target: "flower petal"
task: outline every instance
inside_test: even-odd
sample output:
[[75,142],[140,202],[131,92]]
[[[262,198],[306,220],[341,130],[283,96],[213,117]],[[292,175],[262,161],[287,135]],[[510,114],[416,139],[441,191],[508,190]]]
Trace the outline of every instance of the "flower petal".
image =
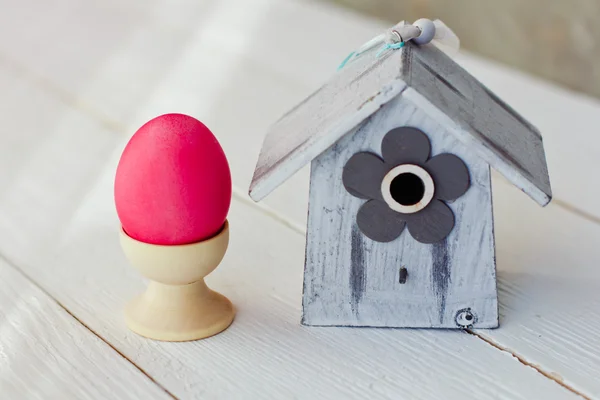
[[397,213],[389,208],[387,204],[381,201],[376,200],[372,200],[365,203],[358,211],[356,220],[359,228],[364,235],[373,240],[379,242],[389,242],[397,238],[403,230],[406,224],[401,218],[401,214]]
[[425,167],[432,177],[435,185],[435,196],[436,198],[448,201],[454,200],[461,196],[466,192],[470,185],[469,171],[464,162],[455,155],[446,153],[435,156],[426,162]]
[[382,199],[381,189],[381,185],[383,178],[389,169],[379,157],[374,154],[366,152],[362,152],[354,155],[350,158],[343,168],[342,181],[347,191],[352,195],[359,198],[368,199]]
[[414,214],[403,215],[407,218],[408,229],[414,239],[422,243],[430,244],[438,242],[448,236],[454,226],[455,221],[453,211],[445,204],[438,200],[433,200],[426,208]]
[[402,127],[393,129],[386,134],[382,141],[382,155],[386,163],[395,166],[401,164],[414,164],[421,165],[426,162],[430,154],[430,143],[428,137],[419,129],[411,127]]

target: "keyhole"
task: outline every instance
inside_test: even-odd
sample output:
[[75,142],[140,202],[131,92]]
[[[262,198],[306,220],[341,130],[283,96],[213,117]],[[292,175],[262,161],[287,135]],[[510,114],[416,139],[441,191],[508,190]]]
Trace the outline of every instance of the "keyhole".
[[408,273],[407,269],[405,267],[401,267],[399,271],[399,283],[401,284],[405,284],[407,279]]

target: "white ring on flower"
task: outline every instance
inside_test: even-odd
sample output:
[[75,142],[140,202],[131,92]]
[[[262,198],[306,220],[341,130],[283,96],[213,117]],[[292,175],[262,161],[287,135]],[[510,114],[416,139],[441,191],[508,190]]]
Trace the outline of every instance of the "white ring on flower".
[[[435,188],[434,182],[431,176],[426,170],[419,166],[412,164],[403,164],[395,167],[386,174],[381,185],[381,191],[383,198],[390,208],[395,211],[406,214],[415,213],[425,208],[433,199]],[[401,174],[413,174],[419,178],[423,184],[424,190],[423,196],[416,204],[406,205],[401,204],[393,198],[391,191],[391,185],[393,180]]]

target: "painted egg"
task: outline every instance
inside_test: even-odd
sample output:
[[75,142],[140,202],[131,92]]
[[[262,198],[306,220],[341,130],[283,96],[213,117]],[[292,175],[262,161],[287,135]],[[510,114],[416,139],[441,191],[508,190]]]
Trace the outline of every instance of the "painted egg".
[[117,167],[114,190],[116,209],[124,231],[134,239],[151,244],[172,245],[192,243],[206,239],[218,233],[224,224],[231,202],[232,186],[229,166],[222,148],[212,132],[197,119],[181,114],[167,114],[152,119],[137,130],[125,148]]

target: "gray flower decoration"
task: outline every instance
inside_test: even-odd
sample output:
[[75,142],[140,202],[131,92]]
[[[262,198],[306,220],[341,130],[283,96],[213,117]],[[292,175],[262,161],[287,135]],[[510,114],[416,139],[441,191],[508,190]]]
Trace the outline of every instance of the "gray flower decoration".
[[383,159],[373,153],[363,152],[353,155],[344,166],[342,178],[345,188],[351,195],[363,199],[370,199],[359,210],[356,218],[358,226],[363,233],[372,240],[380,242],[389,242],[399,237],[406,225],[413,238],[422,243],[435,243],[445,238],[452,231],[455,222],[453,211],[443,202],[455,200],[464,194],[470,185],[468,168],[460,158],[455,155],[446,153],[429,158],[431,149],[428,137],[419,129],[407,127],[393,129],[383,137],[381,152]]

